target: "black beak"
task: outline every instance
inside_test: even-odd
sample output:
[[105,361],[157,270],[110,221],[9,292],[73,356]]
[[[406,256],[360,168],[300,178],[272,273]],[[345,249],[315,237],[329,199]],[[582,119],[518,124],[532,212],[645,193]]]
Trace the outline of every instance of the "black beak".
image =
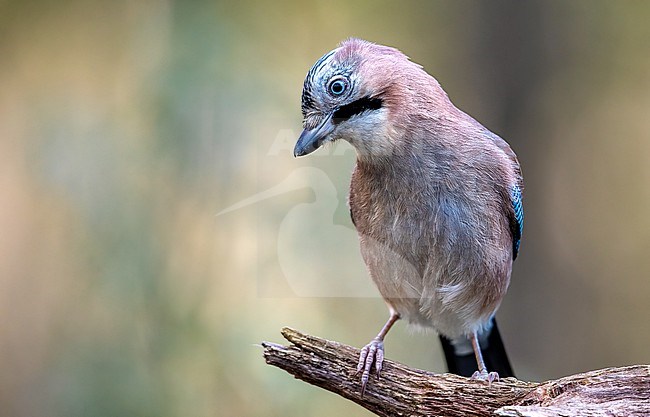
[[305,129],[301,134],[294,148],[294,156],[297,157],[306,155],[316,150],[324,143],[327,136],[331,134],[335,127],[332,121],[332,114],[328,114],[319,125],[314,128],[309,130]]

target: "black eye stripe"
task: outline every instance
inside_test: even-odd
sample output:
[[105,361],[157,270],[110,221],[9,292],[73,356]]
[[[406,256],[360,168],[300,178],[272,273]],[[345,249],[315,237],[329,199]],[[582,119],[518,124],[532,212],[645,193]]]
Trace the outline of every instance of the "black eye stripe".
[[365,97],[340,107],[334,112],[332,120],[335,125],[349,119],[354,116],[362,113],[368,111],[379,110],[383,105],[383,101],[379,98]]

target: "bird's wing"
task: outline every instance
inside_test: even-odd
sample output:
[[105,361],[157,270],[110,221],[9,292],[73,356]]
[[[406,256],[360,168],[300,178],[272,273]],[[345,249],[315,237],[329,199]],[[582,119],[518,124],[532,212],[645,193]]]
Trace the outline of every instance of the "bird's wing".
[[522,192],[521,187],[517,184],[512,187],[511,195],[511,199],[513,211],[513,215],[510,219],[510,226],[513,238],[513,261],[517,256],[523,231],[524,219],[524,214],[522,198]]
[[517,256],[523,231],[524,217],[523,203],[522,199],[523,183],[520,166],[516,155],[507,142],[497,135],[490,132],[490,137],[499,148],[505,153],[512,163],[515,172],[516,182],[510,191],[510,199],[512,211],[508,210],[509,216],[510,227],[513,239],[513,261]]

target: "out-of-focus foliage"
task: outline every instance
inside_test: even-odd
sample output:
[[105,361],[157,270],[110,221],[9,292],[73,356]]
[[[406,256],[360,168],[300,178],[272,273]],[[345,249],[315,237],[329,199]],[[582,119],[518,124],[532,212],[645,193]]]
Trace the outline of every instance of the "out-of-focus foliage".
[[[436,76],[459,106],[509,141],[518,154],[525,174],[526,229],[509,294],[499,314],[503,334],[520,378],[542,379],[605,366],[650,362],[648,322],[650,291],[650,118],[650,3],[638,1],[397,1],[317,2],[28,1],[0,3],[0,416],[177,416],[368,415],[365,411],[264,365],[257,342],[278,339],[283,324],[360,346],[376,333],[388,313],[364,272],[344,200],[355,153],[343,143],[296,161],[290,153],[300,129],[299,99],[304,75],[315,60],[345,38],[356,36],[398,47]],[[387,337],[387,357],[435,371],[445,370],[435,335],[412,334],[402,323]],[[216,215],[251,196],[255,203]]]

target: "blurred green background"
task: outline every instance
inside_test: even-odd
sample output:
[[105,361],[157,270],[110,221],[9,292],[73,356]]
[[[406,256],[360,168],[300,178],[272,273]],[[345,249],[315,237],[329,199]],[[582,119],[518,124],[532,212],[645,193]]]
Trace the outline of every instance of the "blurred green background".
[[[347,37],[355,36],[398,47],[438,78],[455,103],[511,143],[520,158],[525,178],[526,230],[509,293],[498,315],[515,370],[522,379],[541,380],[601,367],[649,362],[650,236],[650,1],[468,1],[251,2],[167,1],[61,2],[0,0],[0,416],[206,416],[369,415],[365,411],[338,397],[302,383],[263,363],[260,340],[280,341],[279,329],[285,325],[357,346],[365,345],[387,318],[387,311],[365,274],[346,207],[346,193],[355,153],[345,144],[323,149],[309,158],[293,159],[291,149],[300,129],[300,94],[304,75],[315,60]],[[436,372],[445,370],[435,334],[414,334],[401,322],[386,339],[387,357]],[[226,212],[220,212],[252,196],[254,203]]]

